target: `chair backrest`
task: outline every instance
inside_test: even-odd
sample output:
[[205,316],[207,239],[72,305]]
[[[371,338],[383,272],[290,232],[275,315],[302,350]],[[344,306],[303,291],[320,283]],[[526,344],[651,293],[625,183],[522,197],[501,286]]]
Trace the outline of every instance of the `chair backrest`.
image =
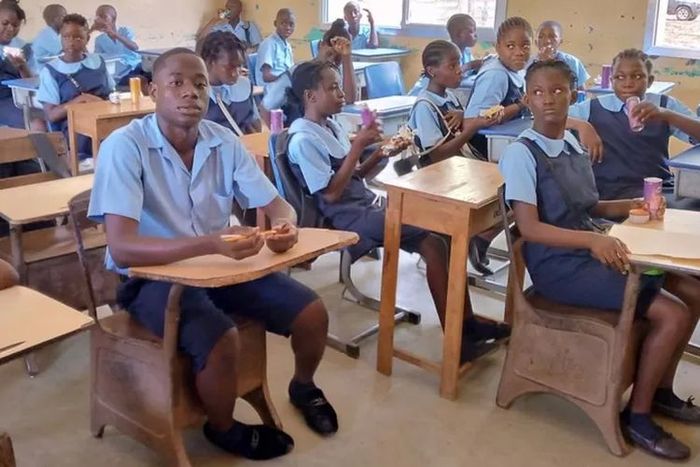
[[[0,145],[0,168],[0,189],[8,188],[47,181],[62,177],[68,174],[65,159],[67,148],[63,134],[58,132],[45,134],[34,134],[13,138],[4,139]],[[46,160],[51,172],[42,172],[41,167],[35,160],[37,159]]]
[[116,285],[117,281],[116,276],[111,277],[112,281],[106,281],[101,286],[99,292],[100,297],[97,297],[96,290],[93,284],[93,279],[90,265],[83,239],[83,232],[87,229],[95,229],[100,228],[100,225],[90,220],[87,216],[91,192],[91,190],[87,190],[73,197],[68,203],[70,223],[76,244],[76,251],[83,275],[83,279],[86,286],[86,293],[88,299],[86,303],[90,316],[98,322],[97,315],[97,306],[104,304],[114,304],[116,301]]
[[309,44],[310,44],[310,48],[313,59],[317,57],[319,52],[319,45],[321,41],[322,40],[317,39],[315,40],[311,40]]
[[383,62],[366,67],[364,70],[366,84],[367,98],[371,99],[404,94],[404,89],[400,67],[397,62]]
[[269,143],[269,153],[276,186],[281,196],[295,209],[300,227],[319,227],[323,225],[323,218],[318,209],[314,198],[302,184],[293,169],[288,157],[288,144],[289,138],[288,129],[278,134],[271,135]]
[[256,74],[257,57],[258,53],[249,53],[247,56],[247,63],[249,72],[248,77],[253,85],[258,85],[255,78]]

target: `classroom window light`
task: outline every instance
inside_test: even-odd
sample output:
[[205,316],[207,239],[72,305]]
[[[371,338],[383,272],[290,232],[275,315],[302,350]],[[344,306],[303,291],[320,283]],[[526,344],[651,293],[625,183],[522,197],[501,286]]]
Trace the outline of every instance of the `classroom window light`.
[[659,56],[700,59],[700,0],[687,1],[683,0],[650,0],[648,9],[645,38],[645,52],[651,55]]
[[[399,34],[412,36],[435,37],[446,37],[445,25],[450,16],[456,13],[466,13],[473,17],[477,23],[480,40],[492,41],[495,39],[494,28],[505,18],[506,0],[359,0],[360,7],[370,9],[374,17],[379,34]],[[330,24],[334,19],[343,17],[343,8],[348,0],[321,0],[321,18],[324,24]],[[361,22],[367,24],[366,14]]]

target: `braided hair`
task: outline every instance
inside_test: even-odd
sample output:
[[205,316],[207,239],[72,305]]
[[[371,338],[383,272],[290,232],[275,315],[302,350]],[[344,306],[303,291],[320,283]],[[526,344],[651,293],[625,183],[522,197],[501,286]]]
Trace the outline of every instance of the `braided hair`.
[[623,50],[617,54],[614,58],[612,63],[613,67],[621,60],[626,59],[637,60],[641,61],[644,65],[649,75],[653,75],[653,64],[649,56],[641,50],[633,48]]
[[322,42],[328,46],[332,46],[331,40],[337,37],[342,37],[349,40],[352,40],[352,38],[346,27],[345,21],[342,19],[336,19],[331,25],[329,29],[325,32],[322,38]]
[[559,71],[566,78],[570,85],[570,89],[574,92],[577,88],[577,79],[575,74],[565,62],[561,60],[543,60],[533,62],[528,68],[525,77],[525,82],[529,85],[531,79],[534,74],[541,70],[548,69]]
[[301,64],[296,67],[291,77],[291,87],[286,90],[286,103],[283,108],[288,124],[290,124],[295,120],[303,117],[305,112],[304,103],[304,96],[306,91],[317,89],[322,79],[323,72],[327,69],[337,70],[336,66],[330,62],[319,60],[312,60]]
[[436,40],[429,43],[424,49],[422,53],[422,64],[423,68],[422,75],[430,79],[431,77],[427,71],[428,67],[438,67],[442,62],[448,58],[451,53],[456,53],[459,57],[459,50],[455,44],[449,41],[443,40]]
[[497,31],[497,42],[501,42],[506,34],[512,30],[519,28],[524,29],[527,34],[531,37],[533,36],[533,31],[531,26],[527,20],[521,17],[509,17],[501,23]]
[[5,11],[9,11],[15,13],[19,21],[23,23],[26,22],[26,15],[25,11],[21,8],[19,4],[19,0],[2,0],[0,3],[0,10]]
[[232,33],[228,31],[215,31],[207,35],[202,45],[200,54],[205,63],[211,63],[221,58],[226,54],[230,56],[238,56],[240,61],[245,61],[246,46]]

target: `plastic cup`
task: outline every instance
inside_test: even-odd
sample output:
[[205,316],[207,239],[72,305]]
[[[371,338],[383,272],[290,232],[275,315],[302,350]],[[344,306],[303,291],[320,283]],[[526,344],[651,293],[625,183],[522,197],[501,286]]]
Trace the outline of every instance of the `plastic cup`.
[[282,109],[274,109],[270,111],[270,130],[272,134],[280,134],[283,130],[283,123],[284,117]]
[[637,117],[633,117],[633,111],[636,106],[642,101],[638,96],[631,96],[626,100],[625,105],[626,110],[630,127],[633,132],[641,132],[644,128],[644,124],[639,121]]
[[609,89],[611,85],[612,69],[612,65],[603,65],[601,71],[601,88],[605,89]]
[[131,95],[131,99],[134,104],[140,103],[140,99],[142,94],[141,87],[141,79],[138,77],[133,77],[129,79],[129,84]]
[[644,201],[646,209],[649,213],[651,220],[661,220],[663,217],[659,211],[662,203],[662,179],[655,177],[648,177],[644,179]]

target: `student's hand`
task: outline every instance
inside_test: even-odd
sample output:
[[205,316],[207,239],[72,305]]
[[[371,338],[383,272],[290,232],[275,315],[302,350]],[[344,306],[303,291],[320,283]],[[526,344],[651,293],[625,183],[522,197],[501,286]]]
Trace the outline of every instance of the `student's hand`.
[[449,111],[445,117],[445,120],[448,126],[451,131],[455,131],[462,128],[463,124],[464,116],[463,111],[457,110]]
[[[229,228],[210,236],[214,246],[214,251],[219,254],[239,260],[255,255],[261,250],[265,243],[264,239],[260,232],[259,228],[237,226]],[[224,241],[220,235],[232,235],[239,235],[245,238],[234,241]]]
[[13,66],[19,70],[27,66],[27,62],[24,56],[25,55],[14,55],[6,54],[7,61],[9,61]]
[[592,234],[593,236],[590,246],[590,250],[593,257],[605,265],[614,268],[622,273],[626,273],[629,265],[629,250],[625,244],[620,240],[611,236],[600,234]]
[[546,60],[553,60],[555,57],[555,50],[553,46],[549,45],[548,45],[539,50],[538,58],[543,61]]
[[293,247],[298,241],[298,229],[294,224],[286,220],[281,220],[277,225],[273,226],[274,234],[267,237],[266,242],[267,247],[272,251],[276,253],[284,253]]
[[98,102],[103,101],[103,99],[97,96],[90,94],[86,93],[82,93],[75,99],[80,99],[79,102],[84,102],[82,103],[91,102]]
[[380,124],[376,119],[370,126],[366,127],[362,126],[356,134],[355,138],[352,144],[358,144],[362,149],[381,140],[382,130]]
[[633,108],[632,116],[638,119],[640,123],[644,124],[649,121],[658,121],[665,120],[666,115],[665,109],[661,109],[656,105],[647,101],[643,101]]
[[582,144],[587,150],[593,163],[600,163],[603,159],[603,143],[598,134],[590,123],[586,122],[586,124],[581,126],[579,130],[579,137]]
[[368,9],[363,9],[363,10],[366,14],[367,19],[370,26],[374,26],[374,19],[372,14],[370,10]]
[[344,37],[337,36],[331,39],[332,50],[340,56],[343,57],[351,55],[351,41]]

